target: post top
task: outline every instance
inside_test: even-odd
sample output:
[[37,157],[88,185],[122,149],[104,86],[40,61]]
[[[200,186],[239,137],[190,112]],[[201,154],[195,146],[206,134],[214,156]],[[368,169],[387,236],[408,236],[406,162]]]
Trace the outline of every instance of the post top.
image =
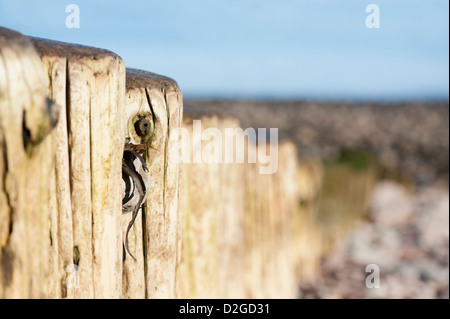
[[70,58],[71,57],[76,57],[80,58],[87,57],[94,59],[99,59],[107,57],[112,57],[116,59],[121,59],[120,56],[113,52],[108,50],[82,45],[58,41],[45,39],[37,37],[30,37],[34,45],[41,56],[61,56]]
[[126,68],[126,91],[132,90],[138,88],[148,87],[152,87],[160,89],[167,91],[172,90],[179,91],[178,85],[176,81],[168,77],[160,75],[151,72],[130,68]]

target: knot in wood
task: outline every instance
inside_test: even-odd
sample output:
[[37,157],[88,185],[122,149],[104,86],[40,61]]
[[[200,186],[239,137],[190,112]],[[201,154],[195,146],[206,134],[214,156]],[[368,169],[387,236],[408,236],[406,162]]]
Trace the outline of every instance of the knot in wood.
[[143,137],[147,136],[148,135],[150,131],[151,125],[149,120],[145,118],[142,118],[139,120],[134,124],[135,130],[138,136]]

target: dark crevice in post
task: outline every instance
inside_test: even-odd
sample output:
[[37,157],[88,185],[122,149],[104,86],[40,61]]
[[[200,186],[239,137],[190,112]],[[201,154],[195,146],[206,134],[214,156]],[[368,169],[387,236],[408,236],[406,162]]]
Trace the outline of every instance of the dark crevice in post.
[[73,263],[77,266],[79,266],[79,264],[81,257],[80,252],[78,246],[74,246],[73,249]]
[[[9,242],[13,229],[13,224],[14,208],[11,201],[10,195],[7,188],[6,181],[9,166],[8,159],[8,147],[5,135],[3,133],[1,138],[2,146],[0,150],[2,150],[2,154],[0,154],[3,158],[4,165],[2,175],[1,177],[3,181],[3,192],[5,195],[7,206],[9,211],[8,214],[9,218],[8,233],[4,245],[7,246]],[[4,70],[6,70],[6,65],[4,59],[0,59]]]
[[[147,221],[147,200],[142,208],[142,223],[143,241],[144,239],[143,246],[144,262],[145,294],[145,298],[148,299],[148,295],[147,278],[150,274],[148,274],[148,266],[147,253],[149,248],[148,245],[149,237],[147,231],[148,228],[146,224],[150,222],[150,220]],[[147,88],[145,86],[145,92],[148,105],[152,117],[153,127],[153,134],[157,133],[156,132],[156,118],[155,113],[153,109],[149,93]],[[148,152],[145,152],[144,157],[145,160],[148,161]]]
[[[69,194],[71,206],[73,202],[72,195],[73,184],[72,175],[72,164],[71,141],[72,140],[71,133],[70,115],[71,107],[70,99],[71,101],[70,86],[69,58],[66,58],[65,69],[65,93],[66,123],[67,145],[68,165],[69,187]],[[79,251],[77,246],[74,246],[73,255],[73,261],[78,267],[79,259]],[[72,230],[71,234],[72,238],[72,244],[75,240],[74,233],[75,222],[73,219],[73,215],[71,212],[72,224]],[[67,290],[65,286],[65,293],[62,294],[67,296]],[[58,213],[58,218],[60,218],[59,215]],[[77,252],[77,254],[74,253]]]
[[147,205],[145,202],[144,204],[141,208],[141,212],[142,224],[141,223],[142,231],[143,251],[143,256],[144,276],[144,283],[145,299],[148,299],[147,288],[147,281],[146,279],[148,271],[147,260],[146,261],[147,252],[148,248],[146,242],[147,244],[148,235],[146,231],[146,221]]
[[166,226],[166,192],[166,182],[167,178],[168,160],[168,154],[167,154],[169,142],[170,124],[170,111],[168,105],[166,93],[166,92],[162,87],[161,91],[163,95],[164,99],[164,104],[166,109],[167,119],[167,128],[165,141],[164,146],[164,176],[163,193],[164,221],[164,229]]
[[25,110],[23,110],[22,117],[22,131],[23,147],[26,153],[28,154],[28,146],[30,145],[31,139],[31,133],[29,129],[27,128],[26,119],[26,114]]
[[51,227],[49,230],[49,242],[50,246],[53,246],[53,237]]
[[[93,179],[92,181],[93,175],[93,156],[97,156],[97,154],[94,154],[92,148],[93,143],[92,124],[92,82],[87,82],[89,85],[89,94],[91,95],[89,99],[89,117],[88,121],[89,125],[89,152],[90,156],[89,158],[90,164],[89,169],[90,181],[89,185],[90,199],[91,204],[90,205],[91,229],[90,228],[91,236],[91,271],[94,277],[95,273],[96,256],[95,252],[94,229],[95,222],[93,204]],[[93,298],[95,298],[96,290],[96,286],[93,279],[92,284]],[[95,81],[95,77],[96,75],[94,71],[94,77],[93,81]],[[95,64],[94,67],[95,70]]]
[[[72,162],[71,145],[71,135],[70,130],[71,132],[70,117],[70,87],[69,64],[69,59],[66,58],[66,69],[65,76],[66,74],[65,85],[65,94],[66,102],[65,100],[66,114],[66,119],[67,139],[68,143],[67,144],[68,164],[68,168],[69,172],[68,172],[70,188],[70,193],[71,203],[72,201],[72,195],[71,191],[73,187],[73,181],[71,177],[72,176],[71,167]],[[72,225],[74,224],[72,221]]]
[[49,87],[48,87],[50,94],[50,98],[53,99],[54,99],[53,94],[53,85],[52,70],[51,66],[52,64],[49,60],[47,63],[47,68],[48,70],[47,75],[49,83]]
[[61,280],[61,286],[60,284],[61,290],[61,298],[63,298],[63,299],[67,297],[67,288],[65,275],[64,275]]
[[152,118],[153,127],[153,131],[152,134],[155,134],[156,124],[156,118],[155,113],[153,109],[149,93],[147,88],[145,88],[145,92],[147,101]]
[[11,234],[12,234],[13,230],[13,226],[14,208],[11,201],[10,195],[7,188],[6,181],[8,169],[7,145],[6,140],[3,140],[2,151],[3,149],[3,155],[4,169],[2,173],[3,187],[3,192],[5,195],[6,200],[9,212],[8,216],[9,216],[8,234],[5,242],[4,246],[7,246],[9,242]]

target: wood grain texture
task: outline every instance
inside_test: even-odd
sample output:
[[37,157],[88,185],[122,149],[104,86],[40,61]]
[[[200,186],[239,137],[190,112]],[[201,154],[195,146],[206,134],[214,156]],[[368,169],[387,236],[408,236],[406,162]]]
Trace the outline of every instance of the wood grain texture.
[[48,101],[44,70],[41,65],[39,57],[30,40],[19,33],[0,27],[0,240],[0,298],[41,298],[59,296],[59,282],[55,280],[50,260],[55,247],[51,233],[52,226],[51,192],[52,176],[51,172],[55,159],[55,150],[51,131],[58,117],[59,108]]
[[[0,132],[1,150],[0,236],[1,242],[1,296],[8,297],[95,298],[172,298],[177,296],[176,279],[180,256],[180,225],[179,188],[180,165],[170,158],[178,151],[178,141],[169,139],[175,129],[181,126],[182,110],[182,95],[174,80],[146,72],[131,69],[126,80],[125,67],[120,57],[110,51],[36,38],[28,38],[9,30],[1,29],[1,128]],[[130,135],[136,143],[133,119],[140,114],[148,115],[152,125],[151,135],[146,138],[152,147],[146,155],[151,177],[151,187],[147,202],[130,233],[130,248],[138,258],[136,262],[123,254],[124,232],[131,216],[122,212],[121,166],[125,136]],[[56,107],[59,111],[59,119],[53,120]],[[58,104],[54,107],[47,97]]]
[[[292,222],[297,211],[297,202],[298,198],[296,177],[297,163],[296,148],[291,143],[283,142],[278,145],[279,166],[275,174],[264,175],[260,173],[261,162],[249,163],[247,156],[244,163],[183,163],[183,224],[181,276],[182,280],[181,290],[184,297],[191,298],[295,298],[298,279],[295,272],[294,233]],[[190,114],[186,111],[183,126],[193,136],[193,120],[201,120],[202,129],[216,128],[224,138],[226,129],[240,128],[239,122],[231,118],[221,118],[207,114]],[[193,160],[196,143],[202,153],[208,146],[207,141],[203,140],[200,147],[200,142],[192,137],[190,151]],[[223,144],[223,153],[235,151],[233,144],[226,144],[224,139],[217,144]],[[244,143],[244,151],[257,150],[255,144],[251,141]],[[239,139],[244,136],[237,130]]]
[[[92,298],[119,298],[122,294],[121,167],[125,127],[125,66],[118,56],[108,51],[34,38],[30,39],[10,30],[0,29],[1,51],[1,153],[2,187],[0,207],[1,218],[0,237],[2,241],[1,265],[0,269],[2,273],[1,296],[7,297]],[[48,98],[56,102],[56,107]],[[78,277],[74,271],[78,267]]]
[[125,74],[125,67],[120,57],[110,51],[36,38],[32,39],[48,72],[49,83],[54,97],[59,99],[64,107],[63,116],[57,128],[58,164],[56,171],[58,190],[60,226],[58,229],[62,244],[61,259],[65,267],[75,264],[78,268],[79,279],[78,288],[68,290],[68,296],[88,298],[117,298],[121,297],[122,277],[121,188],[121,163],[125,130],[124,122]]
[[[181,125],[182,113],[182,95],[175,81],[152,73],[131,69],[127,69],[126,113],[128,133],[132,142],[136,144],[147,141],[151,146],[146,155],[146,161],[148,166],[150,179],[150,188],[145,206],[141,211],[141,216],[135,223],[130,234],[131,249],[137,252],[137,264],[130,260],[125,260],[124,276],[128,282],[124,290],[124,297],[171,298],[177,297],[176,280],[180,254],[180,223],[179,186],[180,166],[173,158],[178,150],[180,141],[170,138]],[[142,137],[138,136],[133,125],[139,117],[145,117],[151,122],[151,128],[148,136]],[[130,215],[124,215],[124,227],[129,219]]]

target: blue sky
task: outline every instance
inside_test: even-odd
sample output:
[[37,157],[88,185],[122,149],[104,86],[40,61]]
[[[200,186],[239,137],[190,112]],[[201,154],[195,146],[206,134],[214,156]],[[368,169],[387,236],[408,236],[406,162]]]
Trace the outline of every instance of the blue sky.
[[[411,99],[449,99],[449,1],[445,0],[237,0],[218,1],[204,0],[125,1],[121,0],[42,0],[38,1],[0,0],[0,25],[30,35],[110,49],[120,55],[128,66],[166,75],[176,79],[186,97],[268,98],[283,99],[293,98],[394,100]],[[372,3],[379,5],[381,29],[369,29],[365,27],[366,6]],[[67,14],[64,9],[72,2],[80,7],[80,29],[68,29],[65,25]]]

